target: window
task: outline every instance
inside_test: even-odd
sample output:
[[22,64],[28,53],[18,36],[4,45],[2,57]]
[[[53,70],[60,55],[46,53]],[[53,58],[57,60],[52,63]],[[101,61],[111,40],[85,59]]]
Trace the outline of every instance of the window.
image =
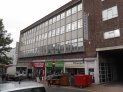
[[63,34],[65,31],[65,27],[63,25],[61,28],[61,33],[59,34]]
[[45,22],[45,27],[48,26],[48,21]]
[[61,19],[65,18],[65,14],[64,11],[61,15]]
[[103,0],[102,0],[100,1],[105,1]]
[[57,22],[56,21],[56,17],[53,18],[53,23]]
[[64,53],[64,42],[61,42],[60,45],[60,53]]
[[115,30],[107,32],[104,33],[104,39],[108,39],[118,37],[120,36],[120,30],[118,29]]
[[72,31],[71,30],[71,24],[72,23],[66,25],[66,32]]
[[78,49],[80,49],[83,45],[83,38],[78,38]]
[[44,39],[47,39],[47,33],[44,34]]
[[50,38],[52,34],[51,30],[50,32],[49,30],[48,37]]
[[69,9],[68,11],[67,9],[66,16],[70,16],[71,14],[71,9]]
[[66,46],[65,44],[66,52],[70,52],[71,50],[71,41],[69,40],[67,41],[66,42]]
[[57,21],[61,20],[60,19],[60,15],[57,16]]
[[82,4],[81,2],[78,6],[78,11],[81,11],[82,9]]
[[82,28],[82,19],[81,19],[79,20],[78,21],[78,28]]
[[76,30],[77,28],[77,21],[76,21],[72,23],[72,30]]
[[57,28],[56,33],[56,35],[59,35],[60,33],[60,28]]
[[42,34],[42,39],[44,39],[44,34]]
[[114,18],[118,16],[118,11],[117,6],[114,6],[114,7],[107,9],[103,11],[102,12],[103,21]]
[[77,39],[73,39],[72,42],[72,51],[78,50],[77,49]]
[[72,14],[76,13],[77,11],[77,6],[76,6],[72,8]]
[[55,36],[55,30],[52,30],[52,36]]
[[52,19],[50,19],[49,22],[49,24],[52,24]]

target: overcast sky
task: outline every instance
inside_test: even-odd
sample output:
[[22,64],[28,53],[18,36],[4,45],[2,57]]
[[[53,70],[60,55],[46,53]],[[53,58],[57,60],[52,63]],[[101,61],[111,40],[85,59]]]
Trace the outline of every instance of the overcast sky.
[[11,33],[11,37],[13,40],[13,44],[12,42],[11,46],[14,47],[16,46],[16,42],[20,41],[19,40],[19,38],[20,30],[21,30],[30,25],[38,20],[42,18],[48,14],[52,12],[63,5],[67,3],[72,0],[0,0],[0,18],[3,19],[4,27],[5,25],[5,30],[7,30],[9,34],[10,33]]

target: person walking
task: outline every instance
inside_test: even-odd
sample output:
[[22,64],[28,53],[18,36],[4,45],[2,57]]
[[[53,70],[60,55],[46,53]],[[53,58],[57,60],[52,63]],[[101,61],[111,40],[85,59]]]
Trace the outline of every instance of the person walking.
[[48,86],[52,87],[51,86],[52,82],[51,84],[52,80],[50,79],[52,79],[51,75],[48,75],[47,78],[47,82]]

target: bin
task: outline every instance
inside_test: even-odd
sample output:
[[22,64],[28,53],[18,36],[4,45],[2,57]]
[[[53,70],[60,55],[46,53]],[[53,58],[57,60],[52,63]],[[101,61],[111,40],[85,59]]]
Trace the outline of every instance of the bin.
[[79,75],[75,75],[74,78],[74,85],[78,87],[85,87],[89,86],[92,82],[91,81],[91,76],[89,75],[77,74]]

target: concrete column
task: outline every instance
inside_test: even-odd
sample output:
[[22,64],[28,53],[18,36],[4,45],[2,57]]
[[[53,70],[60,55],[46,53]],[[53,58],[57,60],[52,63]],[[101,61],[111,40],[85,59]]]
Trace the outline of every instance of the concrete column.
[[85,74],[88,75],[88,65],[87,61],[83,62],[85,63]]
[[97,53],[97,59],[95,61],[95,75],[94,73],[95,80],[95,84],[99,84],[100,83],[99,79],[100,81],[99,76],[99,60],[98,51]]

